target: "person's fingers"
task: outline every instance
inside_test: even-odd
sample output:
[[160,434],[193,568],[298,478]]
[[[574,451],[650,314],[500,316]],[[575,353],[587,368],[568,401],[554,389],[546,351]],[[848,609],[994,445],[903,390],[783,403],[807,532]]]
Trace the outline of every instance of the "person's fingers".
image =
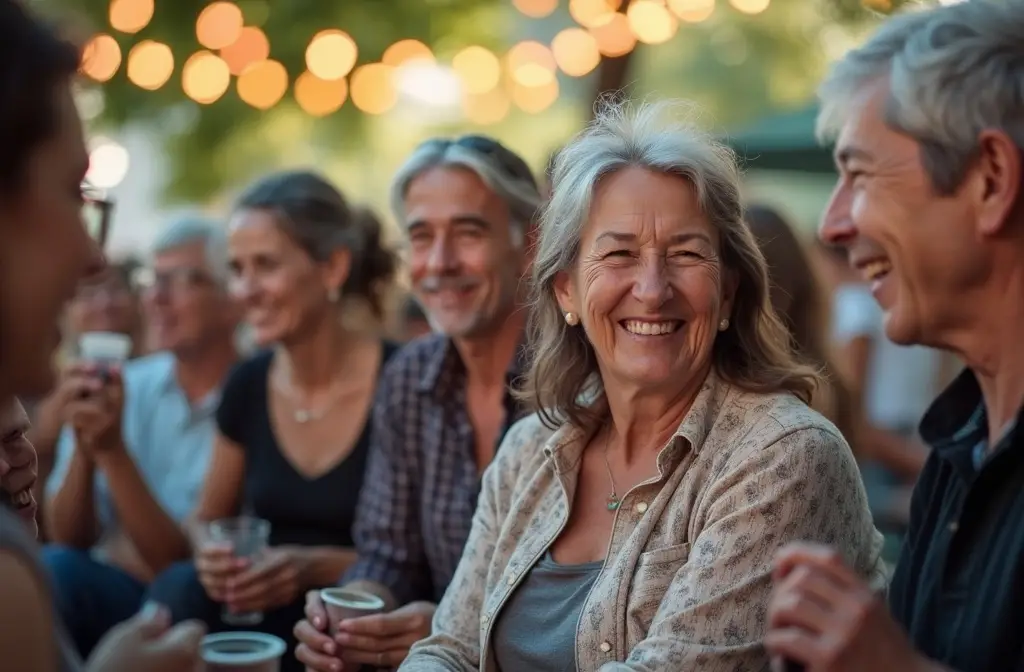
[[790,589],[776,592],[771,599],[768,610],[768,624],[773,628],[797,626],[819,634],[826,628],[833,615],[820,601],[799,590]]
[[339,625],[339,631],[355,635],[366,635],[377,638],[383,638],[404,634],[415,629],[416,623],[412,623],[413,619],[407,615],[395,612],[378,614],[343,620]]
[[245,559],[237,558],[233,555],[231,544],[222,543],[208,543],[201,546],[195,558],[195,564],[197,572],[220,577],[225,577],[243,570],[248,567],[248,563]]
[[323,654],[316,651],[311,647],[304,643],[300,643],[296,648],[295,653],[296,659],[305,665],[307,672],[341,672],[344,668],[342,661],[335,657]]
[[148,601],[136,615],[128,621],[129,627],[137,631],[145,641],[155,638],[167,631],[171,623],[171,615],[168,608],[154,601]]
[[793,627],[791,628],[778,628],[770,630],[766,633],[763,642],[766,649],[773,657],[802,665],[809,670],[815,669],[815,662],[822,658],[822,642],[820,638],[801,628]]
[[175,650],[193,656],[198,656],[201,643],[207,631],[205,624],[197,620],[187,620],[174,625],[158,640],[157,645],[162,650]]
[[811,565],[802,565],[795,568],[779,585],[779,589],[797,592],[818,603],[828,612],[834,612],[842,609],[850,600],[854,599],[858,589],[856,585],[846,583],[841,577],[837,577],[834,572]]
[[230,591],[241,594],[253,586],[261,586],[267,583],[285,568],[286,558],[282,555],[274,555],[260,562],[245,569],[230,578],[228,583]]
[[346,655],[350,652],[366,653],[375,655],[381,653],[394,650],[407,650],[420,639],[417,633],[409,633],[388,637],[375,637],[364,635],[356,635],[340,632],[335,635],[335,640]]
[[286,602],[274,585],[267,583],[251,584],[242,594],[229,590],[225,591],[225,601],[232,612],[237,613],[260,611],[265,611]]
[[311,590],[306,592],[306,598],[304,610],[306,618],[312,625],[313,627],[322,632],[327,631],[327,624],[328,616],[318,590]]
[[773,565],[773,579],[778,581],[784,578],[796,567],[800,565],[808,565],[831,574],[839,581],[845,583],[855,583],[859,581],[855,574],[846,566],[841,554],[831,547],[801,542],[795,542],[783,547],[776,556]]
[[343,661],[351,666],[362,665],[366,665],[383,668],[398,668],[408,655],[409,651],[408,647],[404,648],[384,650],[379,652],[374,652],[351,650],[343,650],[341,655]]
[[293,629],[293,633],[298,641],[306,644],[315,651],[333,654],[337,652],[337,645],[331,637],[323,632],[319,631],[310,621],[304,619],[297,622]]

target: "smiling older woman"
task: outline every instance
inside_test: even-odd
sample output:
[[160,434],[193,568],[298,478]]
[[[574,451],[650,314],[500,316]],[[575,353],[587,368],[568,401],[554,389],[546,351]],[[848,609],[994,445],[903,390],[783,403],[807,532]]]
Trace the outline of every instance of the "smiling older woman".
[[532,363],[524,389],[540,411],[513,426],[488,471],[464,557],[435,618],[433,635],[415,647],[400,670],[530,670],[536,672],[639,670],[766,670],[769,661],[762,646],[773,553],[794,539],[829,540],[864,577],[880,578],[879,545],[851,451],[836,428],[804,403],[816,383],[815,371],[793,359],[784,327],[769,306],[765,263],[741,215],[737,167],[730,152],[668,116],[673,104],[609,108],[557,156],[551,200],[542,221],[533,276]]

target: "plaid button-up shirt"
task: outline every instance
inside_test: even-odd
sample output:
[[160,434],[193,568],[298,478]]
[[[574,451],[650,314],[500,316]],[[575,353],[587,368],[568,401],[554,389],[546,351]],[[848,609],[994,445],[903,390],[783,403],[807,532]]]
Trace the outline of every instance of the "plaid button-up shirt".
[[[475,458],[474,433],[466,407],[466,370],[451,339],[438,334],[412,341],[391,359],[380,382],[373,411],[373,438],[353,534],[359,559],[342,578],[344,583],[368,579],[388,588],[399,605],[418,600],[440,601],[457,568],[471,528],[480,488],[479,470]],[[506,390],[504,424],[498,444],[509,427],[525,413]],[[509,366],[507,377],[510,387],[523,367],[522,348]]]

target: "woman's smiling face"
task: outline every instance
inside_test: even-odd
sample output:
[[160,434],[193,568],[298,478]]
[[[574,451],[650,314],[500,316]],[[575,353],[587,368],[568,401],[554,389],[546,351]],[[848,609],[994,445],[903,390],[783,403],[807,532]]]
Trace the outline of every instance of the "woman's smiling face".
[[682,178],[632,166],[605,177],[596,189],[588,219],[583,229],[575,267],[557,277],[555,288],[561,310],[577,314],[595,352],[606,390],[616,384],[675,393],[703,378],[710,366],[713,346],[722,319],[729,317],[735,285],[721,263],[719,234],[702,210],[693,185]]

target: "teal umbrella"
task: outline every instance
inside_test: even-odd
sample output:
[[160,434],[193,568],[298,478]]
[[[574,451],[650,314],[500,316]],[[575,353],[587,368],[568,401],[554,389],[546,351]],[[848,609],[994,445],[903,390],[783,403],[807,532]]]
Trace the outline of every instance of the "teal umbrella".
[[739,131],[726,136],[722,139],[737,152],[746,170],[761,170],[790,171],[823,174],[835,174],[835,169],[830,148],[819,145],[814,134],[817,106],[812,106],[802,110],[766,117]]

